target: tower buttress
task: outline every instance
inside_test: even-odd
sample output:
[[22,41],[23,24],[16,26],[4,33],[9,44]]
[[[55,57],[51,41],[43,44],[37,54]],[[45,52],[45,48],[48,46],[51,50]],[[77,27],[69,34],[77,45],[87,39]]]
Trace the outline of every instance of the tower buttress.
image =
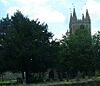
[[72,30],[72,26],[71,28],[72,24],[72,19],[73,21],[72,13],[70,13],[70,19],[69,23],[70,33]]

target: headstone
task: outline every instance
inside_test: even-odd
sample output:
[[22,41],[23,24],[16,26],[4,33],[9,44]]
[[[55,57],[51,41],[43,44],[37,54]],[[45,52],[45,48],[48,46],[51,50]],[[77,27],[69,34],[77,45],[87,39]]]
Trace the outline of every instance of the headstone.
[[26,72],[24,72],[24,77],[23,84],[26,84]]
[[58,80],[58,73],[55,69],[54,71],[54,79],[57,80]]

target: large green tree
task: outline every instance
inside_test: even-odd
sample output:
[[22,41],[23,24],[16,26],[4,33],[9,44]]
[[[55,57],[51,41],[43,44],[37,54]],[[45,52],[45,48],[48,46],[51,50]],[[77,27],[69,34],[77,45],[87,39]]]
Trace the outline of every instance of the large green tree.
[[8,15],[8,13],[6,18],[2,18],[2,20],[0,20],[0,63],[1,67],[0,65],[0,71],[1,73],[7,70],[8,66],[8,61],[6,59],[7,52],[5,46],[6,42],[5,44],[5,36],[7,35],[7,31],[9,27],[11,21],[10,20]]
[[95,70],[100,71],[100,66],[99,68],[100,64],[100,31],[99,31],[95,33],[92,38],[92,44],[93,52],[95,59],[95,63],[94,64]]
[[76,30],[74,34],[70,34],[68,31],[66,34],[63,38],[63,40],[61,42],[61,49],[60,54],[61,52],[60,56],[61,54],[60,58],[64,58],[60,61],[63,61],[61,62],[64,68],[70,75],[71,73],[71,76],[75,76],[76,75],[78,71],[85,73],[83,74],[88,74],[88,73],[93,71],[94,70],[93,65],[94,64],[92,52],[93,52],[91,46],[92,48],[91,37],[87,29],[88,28],[84,28],[80,27],[80,28]]
[[[51,64],[48,64],[48,62],[52,62],[53,59],[51,59],[52,54],[49,51],[51,50],[52,46],[51,47],[52,43],[50,40],[51,40],[53,36],[51,32],[48,32],[48,25],[43,23],[42,24],[37,20],[31,20],[23,15],[20,11],[17,11],[12,17],[11,15],[11,20],[10,18],[8,23],[6,20],[8,19],[8,17],[2,20],[3,22],[2,24],[4,31],[4,27],[6,29],[4,33],[3,32],[4,36],[3,42],[4,42],[2,46],[4,46],[4,50],[6,51],[5,58],[5,64],[7,64],[6,70],[17,71],[21,71],[22,73],[26,72],[27,73],[26,75],[30,73],[31,72],[41,72],[46,71]],[[8,25],[4,24],[5,23],[9,24]],[[2,38],[1,36],[1,40],[2,42]]]

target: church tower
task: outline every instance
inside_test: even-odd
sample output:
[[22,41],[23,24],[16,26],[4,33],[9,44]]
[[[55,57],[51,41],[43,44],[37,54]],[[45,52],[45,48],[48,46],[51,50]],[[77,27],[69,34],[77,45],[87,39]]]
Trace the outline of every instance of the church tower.
[[74,34],[76,30],[80,28],[82,26],[89,31],[89,32],[91,36],[91,21],[88,11],[88,9],[86,9],[86,14],[85,18],[83,13],[82,15],[82,19],[77,19],[77,14],[76,16],[75,7],[73,10],[73,13],[70,14],[70,18],[69,25],[70,34]]

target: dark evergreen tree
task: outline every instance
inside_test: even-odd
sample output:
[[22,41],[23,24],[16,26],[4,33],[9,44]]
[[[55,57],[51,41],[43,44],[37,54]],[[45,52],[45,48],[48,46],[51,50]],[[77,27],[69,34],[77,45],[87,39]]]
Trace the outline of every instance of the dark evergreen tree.
[[6,59],[7,53],[6,49],[7,50],[5,47],[6,43],[5,42],[5,36],[7,35],[7,31],[9,28],[11,21],[9,18],[8,13],[6,18],[2,18],[2,20],[0,20],[0,63],[1,67],[0,65],[0,71],[1,73],[7,70],[8,66],[8,61]]
[[93,73],[94,69],[93,65],[94,65],[93,57],[92,52],[93,54],[92,47],[91,38],[89,33],[88,32],[86,28],[83,29],[83,26],[82,28],[80,27],[81,28],[77,29],[75,33],[70,35],[68,32],[66,34],[63,38],[61,45],[62,49],[61,47],[61,51],[60,54],[61,52],[61,57],[59,58],[62,58],[62,63],[64,67],[68,73],[72,77],[74,76],[75,77],[78,71],[83,72],[85,76],[86,75],[88,75],[91,71],[91,75]]
[[[31,20],[23,15],[20,11],[18,11],[14,14],[15,15],[11,17],[10,22],[6,28],[5,24],[3,30],[6,29],[6,33],[2,33],[5,35],[4,38],[4,45],[3,43],[6,53],[5,60],[8,62],[4,62],[7,64],[7,70],[14,71],[21,71],[23,75],[25,71],[26,73],[27,77],[27,80],[29,80],[28,76],[29,76],[31,72],[43,72],[47,70],[48,68],[48,58],[50,62],[51,55],[50,57],[49,49],[51,48],[50,38],[51,40],[53,36],[51,32],[48,32],[48,28],[47,24],[42,23],[42,24],[37,20]],[[6,20],[9,18],[7,17],[5,20]],[[7,22],[5,21],[2,22],[5,23]],[[49,65],[51,65],[50,63]],[[1,39],[2,41],[2,38]]]
[[95,64],[94,62],[95,71],[100,71],[100,67],[99,69],[100,63],[100,31],[99,31],[93,35],[92,42],[93,53],[95,60],[94,59]]

